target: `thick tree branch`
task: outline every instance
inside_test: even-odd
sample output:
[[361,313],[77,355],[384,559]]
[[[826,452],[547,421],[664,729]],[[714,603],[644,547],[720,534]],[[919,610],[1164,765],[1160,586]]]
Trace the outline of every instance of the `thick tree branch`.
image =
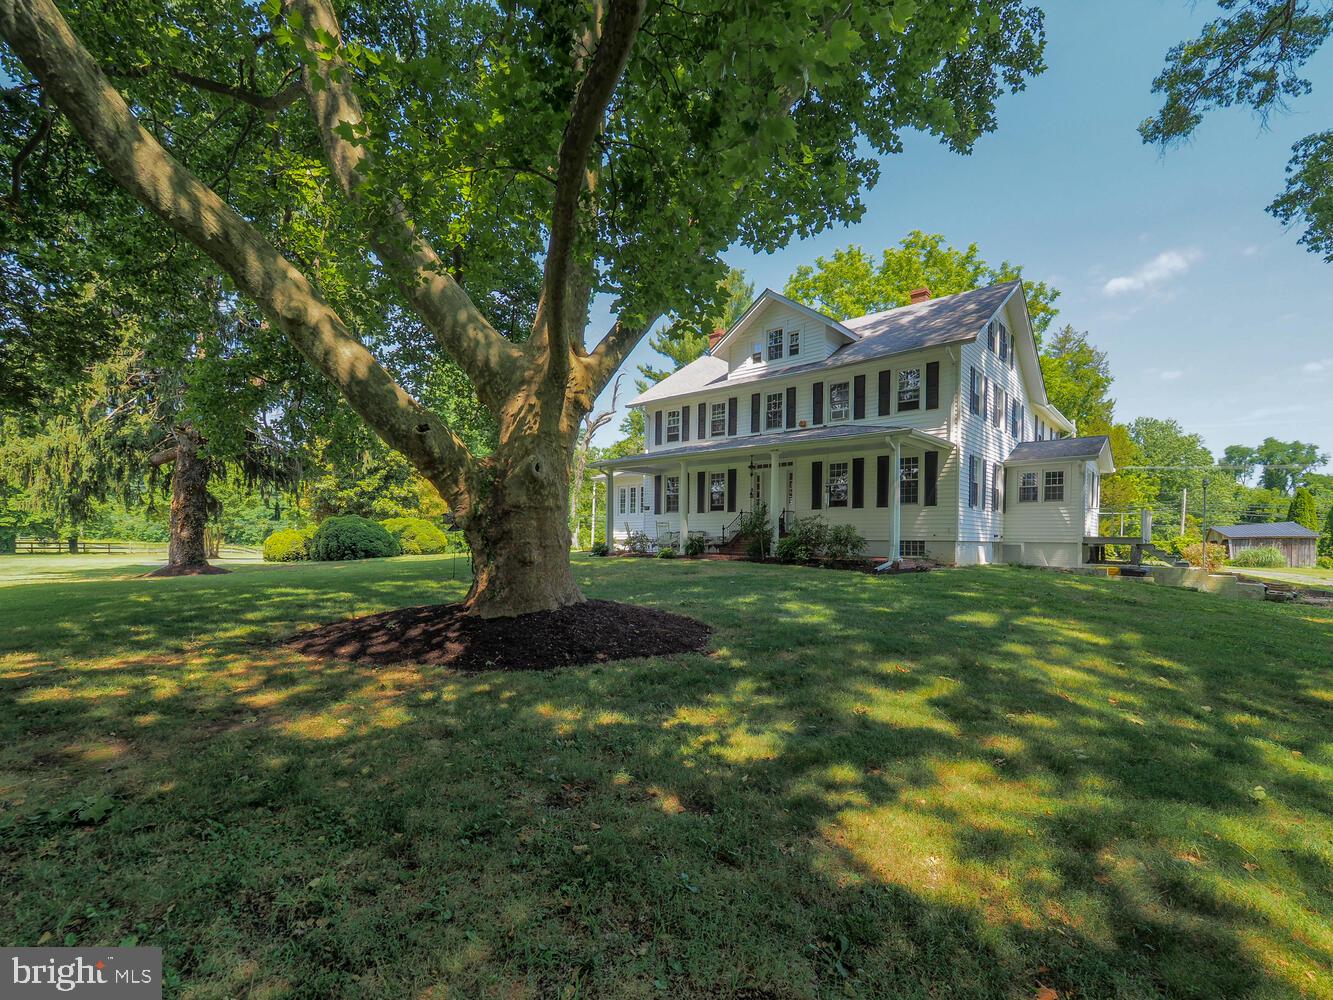
[[365,125],[360,102],[349,83],[350,73],[336,49],[326,50],[317,39],[318,31],[338,40],[341,36],[336,17],[325,0],[299,0],[293,7],[303,15],[307,42],[320,56],[304,72],[307,96],[331,171],[344,192],[373,214],[369,229],[374,250],[389,266],[400,289],[443,348],[470,377],[483,403],[497,413],[511,395],[521,373],[522,351],[498,333],[482,315],[436,253],[419,235],[401,203],[395,200],[386,206],[367,206],[361,194],[370,155],[362,142],[349,140],[348,135],[363,136]]
[[538,323],[538,338],[546,341],[536,349],[548,348],[551,361],[567,356],[571,342],[570,319],[574,312],[567,300],[571,293],[571,272],[576,270],[574,262],[580,201],[589,182],[588,161],[594,141],[601,130],[605,113],[628,61],[645,9],[644,0],[610,0],[609,8],[597,34],[597,48],[575,95],[558,154],[555,192],[545,268],[543,294]]
[[34,132],[15,155],[11,167],[11,200],[16,209],[20,202],[22,186],[22,175],[24,163],[38,148],[50,132],[53,116],[50,112],[46,110]]
[[148,459],[149,465],[155,468],[175,462],[178,456],[178,448],[175,446],[153,453]]
[[633,348],[658,318],[660,313],[649,317],[644,323],[631,325],[618,320],[586,358],[582,359],[593,396],[598,395]]
[[138,121],[50,0],[0,0],[0,34],[42,85],[50,100],[64,113],[118,183],[219,265],[245,294],[252,298],[316,369],[335,384],[362,418],[391,446],[401,451],[449,498],[458,495],[463,478],[471,469],[471,455],[459,438],[396,383],[346,327],[342,319],[301,274],[259,232],[169,154]]

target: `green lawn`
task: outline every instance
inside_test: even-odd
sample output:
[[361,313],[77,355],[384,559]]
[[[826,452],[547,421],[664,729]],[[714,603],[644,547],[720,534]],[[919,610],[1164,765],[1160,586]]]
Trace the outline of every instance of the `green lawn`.
[[366,669],[308,662],[269,644],[298,627],[349,615],[460,596],[466,564],[444,557],[315,566],[240,566],[232,576],[174,579],[23,583],[0,587],[0,940],[12,945],[139,942],[164,948],[170,997],[506,997],[934,997],[1029,1000],[1047,987],[1063,998],[1333,997],[1333,611],[1229,600],[1145,584],[998,568],[876,579],[857,574],[720,563],[582,560],[576,570],[588,593],[688,612],[715,625],[715,653],[543,673],[460,676],[436,669]]

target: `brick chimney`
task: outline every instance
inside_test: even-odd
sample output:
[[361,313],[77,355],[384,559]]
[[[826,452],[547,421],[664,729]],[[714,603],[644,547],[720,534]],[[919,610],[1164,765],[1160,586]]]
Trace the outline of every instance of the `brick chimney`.
[[931,290],[927,287],[920,287],[909,292],[910,304],[915,305],[930,300],[932,296]]
[[710,352],[715,348],[718,343],[724,336],[726,332],[726,328],[722,327],[716,327],[711,333],[709,337],[709,348]]

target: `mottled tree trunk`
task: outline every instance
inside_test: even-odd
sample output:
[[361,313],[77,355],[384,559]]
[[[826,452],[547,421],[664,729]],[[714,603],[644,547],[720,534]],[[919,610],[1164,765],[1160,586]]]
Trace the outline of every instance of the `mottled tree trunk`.
[[484,465],[472,492],[474,498],[459,519],[473,555],[475,578],[466,602],[474,613],[483,617],[502,617],[565,607],[585,600],[573,578],[569,557],[570,535],[568,516],[570,449],[558,442],[542,444],[529,438],[505,443]]

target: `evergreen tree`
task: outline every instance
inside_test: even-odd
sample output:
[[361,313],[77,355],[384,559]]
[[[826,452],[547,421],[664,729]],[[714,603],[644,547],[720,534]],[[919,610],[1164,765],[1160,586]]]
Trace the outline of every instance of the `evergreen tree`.
[[1315,531],[1319,531],[1319,524],[1314,497],[1310,490],[1303,487],[1297,489],[1289,507],[1287,519]]

